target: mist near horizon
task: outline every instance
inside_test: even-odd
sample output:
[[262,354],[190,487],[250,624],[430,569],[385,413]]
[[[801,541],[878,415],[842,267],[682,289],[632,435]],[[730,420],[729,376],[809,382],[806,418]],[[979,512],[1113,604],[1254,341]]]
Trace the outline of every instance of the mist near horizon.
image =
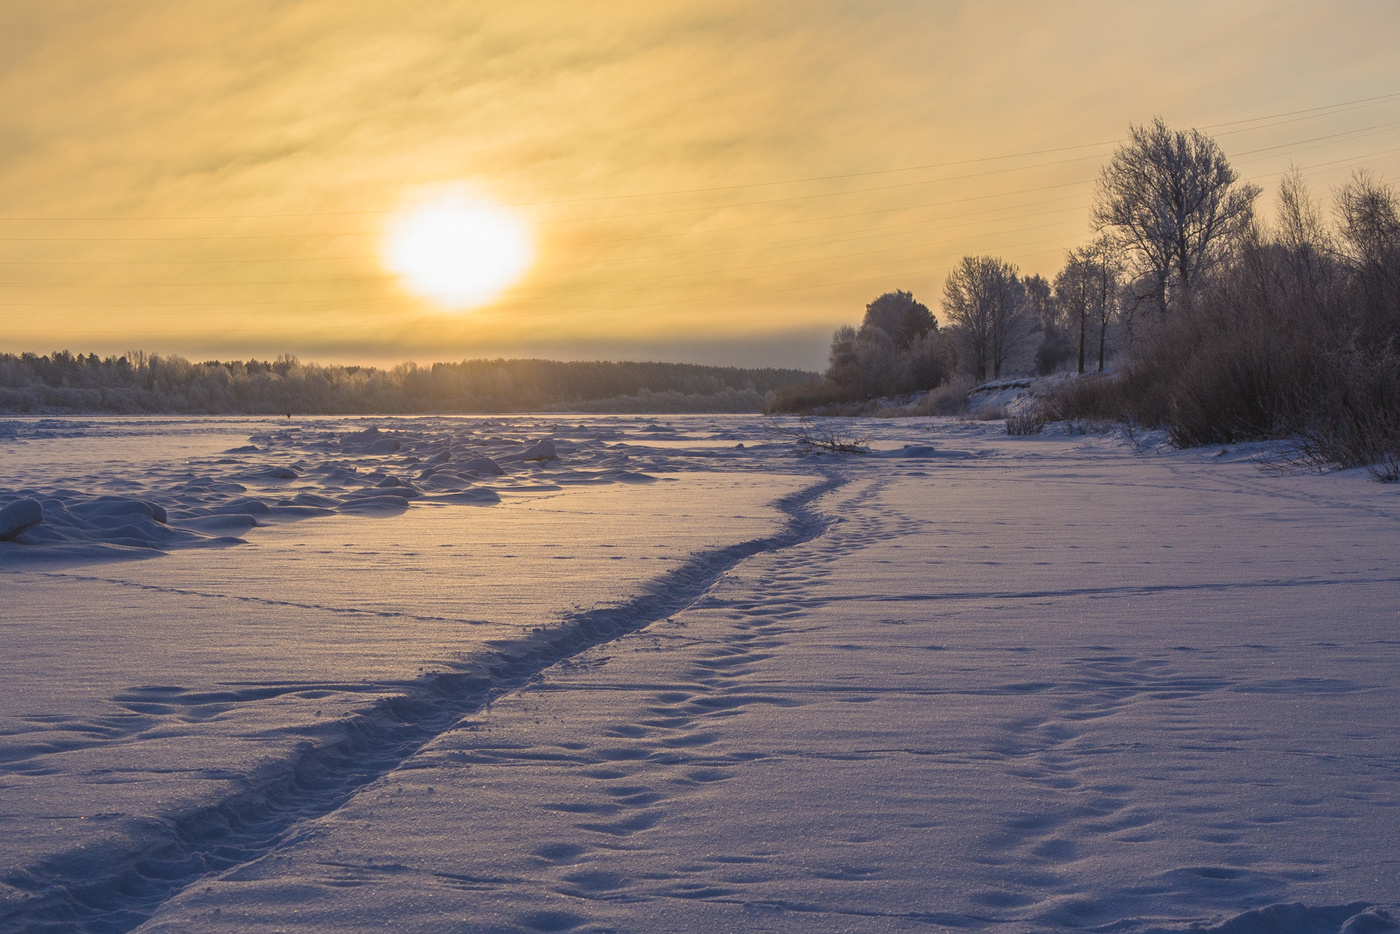
[[652,362],[740,368],[787,368],[818,372],[826,367],[831,335],[829,330],[815,330],[765,338],[623,342],[588,341],[511,345],[476,344],[450,355],[440,348],[415,344],[398,348],[398,353],[386,352],[383,347],[366,347],[355,344],[312,343],[295,350],[236,341],[188,347],[170,343],[158,349],[120,341],[92,341],[74,346],[21,348],[25,352],[43,355],[62,350],[105,357],[141,351],[182,357],[195,362],[206,360],[272,360],[288,354],[303,362],[323,365],[392,367],[406,362],[424,366],[468,360],[516,360],[537,359],[567,362]]

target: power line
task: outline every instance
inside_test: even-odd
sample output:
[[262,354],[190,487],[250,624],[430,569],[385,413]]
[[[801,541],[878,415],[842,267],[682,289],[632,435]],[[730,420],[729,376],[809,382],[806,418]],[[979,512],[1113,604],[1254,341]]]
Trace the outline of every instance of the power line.
[[1237,157],[1247,156],[1301,146],[1316,142],[1333,140],[1343,137],[1349,137],[1354,139],[1376,134],[1400,126],[1400,120],[1387,123],[1330,134],[1297,141],[1238,153]]
[[[1306,114],[1321,116],[1330,115],[1317,112],[1322,111],[1347,111],[1400,98],[1400,92],[1388,94],[1299,110],[1202,126],[1198,129],[1207,130],[1225,126],[1236,126],[1241,124]],[[1266,127],[1247,127],[1236,130],[1228,131],[1229,133],[1242,132]],[[1279,123],[1268,126],[1283,125]],[[1291,120],[1284,123],[1297,122]]]

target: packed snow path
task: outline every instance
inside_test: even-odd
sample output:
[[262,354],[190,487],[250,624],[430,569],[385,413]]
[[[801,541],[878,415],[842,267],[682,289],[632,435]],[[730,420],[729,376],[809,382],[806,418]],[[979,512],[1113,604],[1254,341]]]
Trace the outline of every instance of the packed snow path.
[[759,548],[677,603],[635,616],[657,621],[578,651],[407,751],[321,816],[308,815],[253,858],[197,881],[163,902],[139,931],[516,931],[1150,930],[1225,923],[1224,931],[1385,931],[1400,888],[1400,743],[1391,724],[1400,694],[1400,507],[1394,491],[1353,477],[1264,474],[1249,464],[1193,453],[1140,456],[1106,439],[1008,439],[964,426],[889,425],[890,452],[906,441],[938,442],[920,457],[823,460],[839,481],[814,506],[837,521],[825,535],[792,534],[782,548]]

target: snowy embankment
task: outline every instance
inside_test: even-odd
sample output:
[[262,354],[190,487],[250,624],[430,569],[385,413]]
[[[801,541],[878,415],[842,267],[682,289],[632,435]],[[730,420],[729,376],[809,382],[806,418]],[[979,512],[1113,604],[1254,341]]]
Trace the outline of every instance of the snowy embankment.
[[[256,531],[248,548],[178,551],[156,561],[6,572],[9,695],[0,745],[0,802],[10,839],[0,929],[203,931],[991,930],[1173,930],[1221,923],[1225,932],[1390,931],[1386,905],[1399,900],[1400,742],[1391,724],[1400,693],[1400,542],[1396,491],[1355,477],[1262,473],[1235,452],[1141,454],[1112,437],[1007,437],[986,426],[935,420],[866,423],[876,456],[796,459],[757,419],[709,418],[655,425],[607,419],[582,425],[424,421],[416,430],[457,434],[463,448],[550,437],[559,460],[511,463],[495,509],[410,508],[383,519],[330,516]],[[310,476],[313,431],[258,443],[258,455]],[[600,476],[616,469],[680,478],[639,488]],[[540,490],[551,471],[588,482],[584,488]],[[216,480],[244,466],[228,465],[195,464]],[[395,451],[349,463],[366,475]],[[131,498],[168,502],[150,481]]]

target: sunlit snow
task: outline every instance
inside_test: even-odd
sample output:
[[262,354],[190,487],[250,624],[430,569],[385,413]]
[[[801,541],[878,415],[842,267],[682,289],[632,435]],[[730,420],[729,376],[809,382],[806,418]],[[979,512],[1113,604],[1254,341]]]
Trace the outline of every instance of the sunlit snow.
[[17,419],[0,423],[0,518],[0,645],[0,931],[624,931],[1185,930],[1320,932],[1392,931],[1400,887],[1400,739],[1392,725],[1400,697],[1400,498],[1363,474],[1260,470],[1267,447],[1185,452],[1110,435],[1007,437],[998,425],[930,419],[841,423],[840,431],[872,438],[869,456],[804,455],[789,436],[758,417],[559,417],[544,418],[274,419]]

